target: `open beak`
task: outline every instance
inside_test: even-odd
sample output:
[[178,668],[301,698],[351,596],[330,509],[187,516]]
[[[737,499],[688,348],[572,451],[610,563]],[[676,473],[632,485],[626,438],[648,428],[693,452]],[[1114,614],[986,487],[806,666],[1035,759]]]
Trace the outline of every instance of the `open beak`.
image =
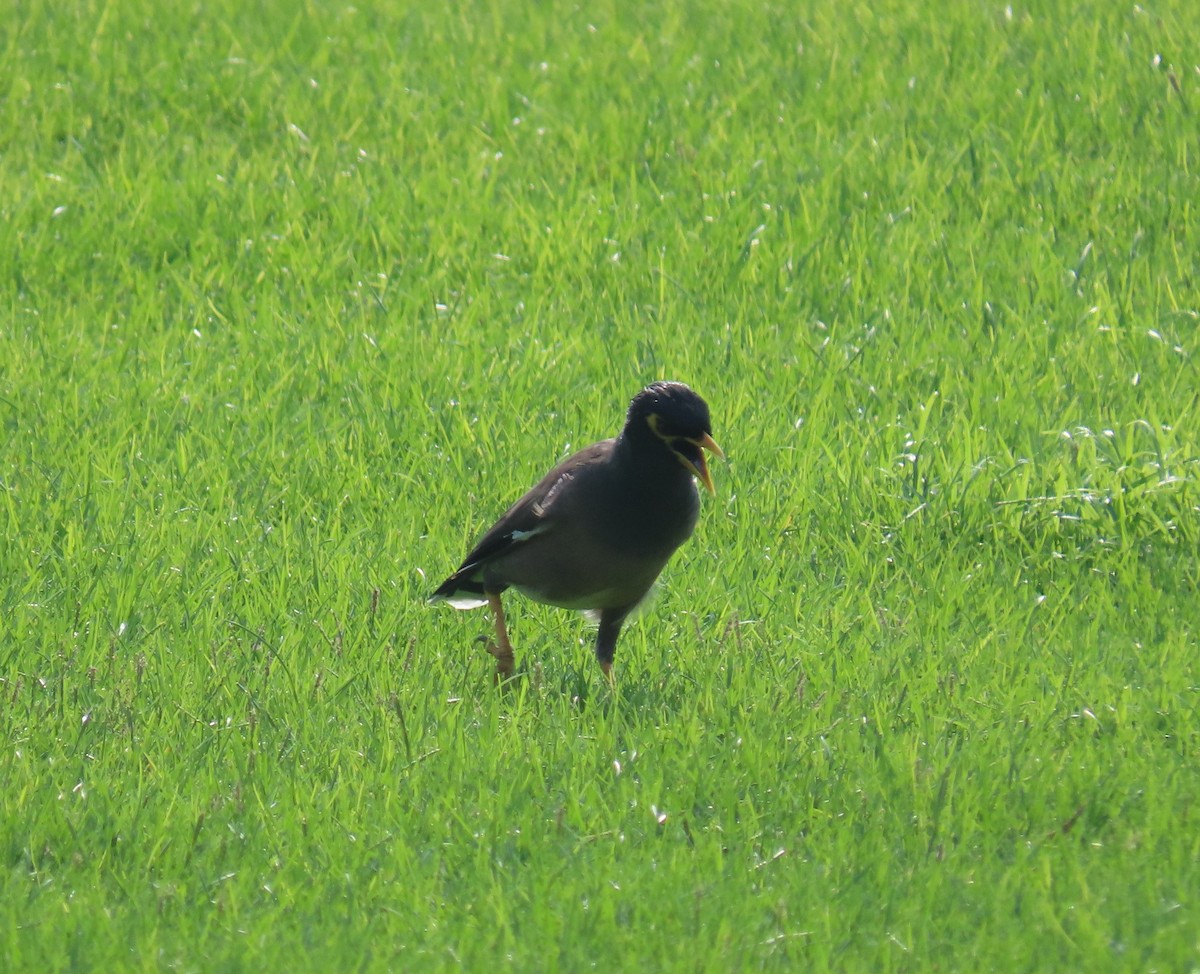
[[710,494],[715,494],[715,488],[705,460],[703,450],[707,450],[723,460],[725,459],[725,455],[719,446],[712,438],[710,434],[705,433],[702,437],[695,439],[688,439],[689,442],[703,449],[698,449],[694,459],[684,457],[680,454],[681,458],[703,484]]

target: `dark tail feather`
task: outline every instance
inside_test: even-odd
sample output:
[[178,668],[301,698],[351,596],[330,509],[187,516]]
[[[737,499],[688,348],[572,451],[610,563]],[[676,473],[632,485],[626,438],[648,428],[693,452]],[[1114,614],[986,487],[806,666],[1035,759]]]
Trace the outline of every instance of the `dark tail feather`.
[[469,569],[463,569],[448,578],[435,590],[429,598],[431,602],[446,600],[451,602],[460,601],[468,603],[486,601],[485,590],[480,580],[469,577]]

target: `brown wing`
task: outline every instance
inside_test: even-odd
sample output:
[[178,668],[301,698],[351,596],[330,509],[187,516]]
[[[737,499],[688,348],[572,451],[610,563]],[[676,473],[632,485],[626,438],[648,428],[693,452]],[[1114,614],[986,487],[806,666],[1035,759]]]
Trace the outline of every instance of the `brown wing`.
[[585,467],[606,461],[615,441],[607,440],[592,445],[564,460],[510,507],[480,539],[453,574],[435,590],[430,600],[443,599],[469,607],[483,603],[482,568],[532,537],[554,530],[554,502],[562,490]]

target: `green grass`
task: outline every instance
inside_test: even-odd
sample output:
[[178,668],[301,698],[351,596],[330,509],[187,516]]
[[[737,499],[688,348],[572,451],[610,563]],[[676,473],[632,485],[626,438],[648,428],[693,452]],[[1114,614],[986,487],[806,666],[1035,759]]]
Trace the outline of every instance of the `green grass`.
[[[1200,970],[1200,558],[1200,157],[1200,17],[1193,4],[860,2],[802,7],[731,2],[623,4],[166,4],[21,4],[0,33],[0,526],[0,939],[6,971],[864,970]],[[508,695],[491,688],[486,615],[426,606],[423,599],[506,504],[567,451],[614,432],[634,391],[660,377],[687,380],[711,402],[716,438],[729,454],[696,532],[618,648],[616,690],[603,683],[579,618],[512,598],[509,615],[523,677]]]

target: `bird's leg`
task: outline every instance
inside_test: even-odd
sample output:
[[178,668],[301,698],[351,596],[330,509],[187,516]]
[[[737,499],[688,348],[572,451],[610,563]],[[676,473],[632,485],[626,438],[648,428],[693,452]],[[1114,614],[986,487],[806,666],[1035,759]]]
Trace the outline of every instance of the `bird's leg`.
[[513,649],[508,638],[500,594],[487,593],[487,599],[492,612],[496,635],[496,643],[487,643],[487,651],[496,658],[496,678],[498,682],[512,676],[514,669],[514,658]]
[[603,673],[611,684],[614,680],[612,673],[612,665],[618,636],[622,625],[631,608],[616,609],[606,609],[601,611],[599,625],[595,647],[595,653]]

